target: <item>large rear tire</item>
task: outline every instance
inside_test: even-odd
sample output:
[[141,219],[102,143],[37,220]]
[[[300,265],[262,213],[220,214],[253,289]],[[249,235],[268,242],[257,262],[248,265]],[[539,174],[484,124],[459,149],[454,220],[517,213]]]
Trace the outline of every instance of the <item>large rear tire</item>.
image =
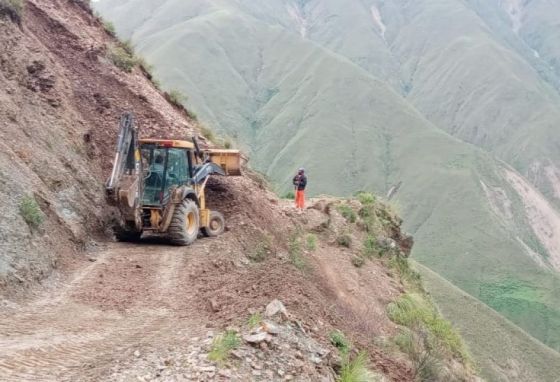
[[203,227],[201,230],[204,235],[208,237],[216,237],[220,235],[224,232],[225,228],[225,220],[222,214],[216,211],[211,211],[210,214],[209,223],[208,227]]
[[186,246],[192,244],[197,238],[199,231],[199,211],[195,202],[189,199],[185,199],[182,203],[177,206],[175,210],[168,230],[171,243],[177,245]]

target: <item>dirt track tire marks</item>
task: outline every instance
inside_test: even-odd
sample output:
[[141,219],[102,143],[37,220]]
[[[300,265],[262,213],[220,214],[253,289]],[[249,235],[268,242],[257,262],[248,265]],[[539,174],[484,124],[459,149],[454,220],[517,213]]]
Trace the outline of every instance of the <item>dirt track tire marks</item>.
[[[178,294],[176,279],[182,267],[189,265],[185,262],[184,250],[166,246],[113,244],[98,257],[97,261],[79,270],[69,282],[57,291],[46,294],[27,306],[11,309],[0,314],[0,380],[5,381],[98,381],[100,375],[105,375],[115,361],[132,353],[135,348],[148,345],[166,344],[189,335],[193,327],[188,311],[182,310],[179,316],[171,307],[174,296]],[[131,269],[147,270],[137,278],[123,277]],[[99,282],[100,276],[106,274],[102,279],[103,287],[90,292]],[[126,302],[123,310],[118,304]],[[130,294],[130,290],[142,293]]]

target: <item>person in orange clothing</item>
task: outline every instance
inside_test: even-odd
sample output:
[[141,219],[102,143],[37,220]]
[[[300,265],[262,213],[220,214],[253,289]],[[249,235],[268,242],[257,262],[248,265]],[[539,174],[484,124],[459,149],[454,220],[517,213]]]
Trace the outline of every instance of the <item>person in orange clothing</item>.
[[300,211],[304,211],[305,201],[305,190],[307,183],[307,178],[304,168],[300,168],[297,175],[293,179],[293,184],[295,188],[295,202],[296,206]]

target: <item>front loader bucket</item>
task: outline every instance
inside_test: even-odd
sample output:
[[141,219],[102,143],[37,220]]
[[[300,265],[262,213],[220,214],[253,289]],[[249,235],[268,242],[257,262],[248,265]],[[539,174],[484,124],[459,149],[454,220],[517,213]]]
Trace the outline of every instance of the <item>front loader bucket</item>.
[[237,176],[241,175],[241,154],[239,150],[217,149],[210,149],[206,151],[211,161],[219,166],[223,169],[227,176]]

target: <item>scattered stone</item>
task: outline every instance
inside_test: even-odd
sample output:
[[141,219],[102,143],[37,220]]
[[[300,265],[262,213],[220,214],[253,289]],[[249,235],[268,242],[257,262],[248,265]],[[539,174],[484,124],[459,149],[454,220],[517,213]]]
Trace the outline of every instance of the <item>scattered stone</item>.
[[283,317],[287,317],[287,311],[283,303],[279,300],[275,299],[267,305],[265,312],[265,316],[270,318],[275,316],[279,314]]
[[257,344],[264,341],[270,341],[271,339],[270,335],[268,333],[264,332],[260,332],[260,333],[249,335],[244,335],[243,338],[246,342],[253,344]]
[[216,313],[220,311],[220,307],[217,301],[213,298],[212,297],[209,301],[211,309],[214,313]]
[[262,329],[267,332],[267,333],[276,335],[280,333],[280,331],[281,331],[279,326],[270,321],[263,321],[261,324]]
[[139,358],[141,354],[139,350],[137,350],[134,352],[134,356],[137,358]]
[[314,354],[313,354],[309,357],[310,361],[311,361],[316,364],[320,364],[322,361],[322,359],[316,355]]
[[220,370],[218,373],[219,376],[230,379],[232,374],[230,370]]

